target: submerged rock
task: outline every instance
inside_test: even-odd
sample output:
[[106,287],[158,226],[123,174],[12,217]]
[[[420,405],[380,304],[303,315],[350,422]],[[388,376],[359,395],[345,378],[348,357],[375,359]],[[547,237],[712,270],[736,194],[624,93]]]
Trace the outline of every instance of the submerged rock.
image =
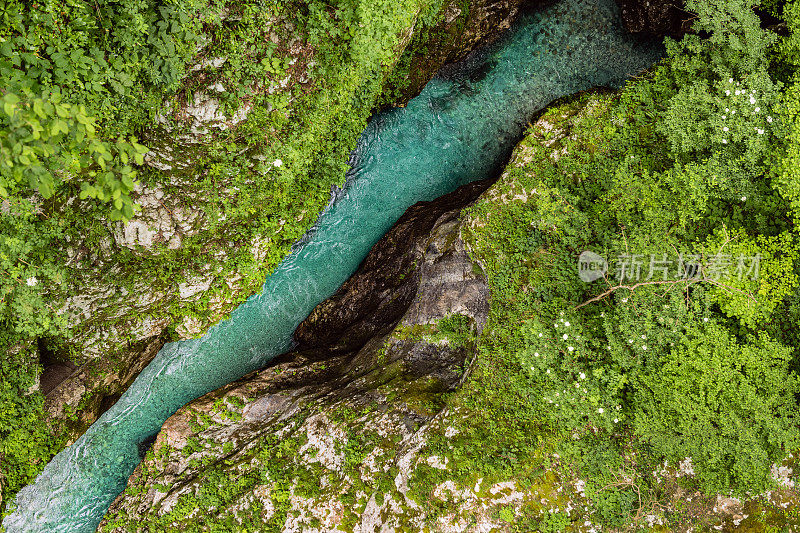
[[414,46],[408,52],[410,64],[398,104],[403,104],[416,95],[443,65],[462,59],[475,47],[492,41],[509,28],[521,10],[532,8],[545,4],[547,0],[469,0],[465,2],[446,2],[442,10],[443,18],[434,28],[425,32],[425,36],[418,36],[428,41],[423,51],[414,53]]
[[616,0],[621,10],[624,24],[632,33],[636,33],[663,36],[667,35],[679,36],[689,31],[692,21],[692,15],[683,9],[684,5],[683,0],[670,1],[642,0]]

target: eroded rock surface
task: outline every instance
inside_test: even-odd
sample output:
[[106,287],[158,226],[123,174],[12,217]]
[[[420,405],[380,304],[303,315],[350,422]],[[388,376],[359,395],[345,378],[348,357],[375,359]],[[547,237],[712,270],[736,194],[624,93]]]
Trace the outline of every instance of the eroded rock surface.
[[[462,251],[450,253],[440,257],[442,242],[429,239],[433,228],[437,226],[437,234],[445,228],[450,229],[461,207],[473,200],[490,185],[484,181],[467,185],[433,202],[423,202],[411,207],[392,228],[373,248],[358,270],[331,298],[320,304],[298,328],[295,333],[299,351],[321,349],[335,353],[343,353],[358,348],[379,332],[391,326],[406,313],[419,325],[442,317],[442,307],[458,306],[465,301],[476,307],[464,310],[484,320],[487,313],[485,284],[478,279],[468,280],[470,263]],[[426,294],[424,299],[416,298],[419,294]],[[415,307],[408,309],[413,300]]]

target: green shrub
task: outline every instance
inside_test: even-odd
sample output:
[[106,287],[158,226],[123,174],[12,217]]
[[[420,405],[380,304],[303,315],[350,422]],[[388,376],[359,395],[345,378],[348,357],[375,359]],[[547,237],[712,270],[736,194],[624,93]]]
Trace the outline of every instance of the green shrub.
[[5,80],[0,117],[0,198],[24,198],[32,189],[48,199],[69,182],[81,184],[81,198],[93,198],[112,204],[111,219],[128,219],[133,215],[134,207],[129,197],[135,176],[133,164],[141,164],[145,149],[132,138],[132,128],[152,111],[142,106],[144,94],[163,95],[166,90],[175,89],[198,42],[198,11],[205,2],[177,1],[164,4],[145,0],[120,4],[102,0],[93,4],[61,0],[47,0],[30,5],[14,0],[6,4],[0,27],[0,76]]
[[0,100],[0,198],[10,198],[16,201],[29,194],[30,190],[36,191],[47,200],[66,183],[73,181],[80,183],[80,198],[94,198],[112,205],[110,220],[130,219],[134,212],[134,205],[130,197],[136,174],[133,166],[143,164],[143,156],[147,150],[134,139],[125,140],[121,137],[113,143],[98,139],[96,121],[88,115],[84,106],[64,103],[60,92],[35,96],[29,93],[24,100],[12,92],[6,92]]
[[714,491],[758,492],[768,487],[770,467],[798,443],[796,394],[800,392],[797,376],[789,370],[792,350],[771,340],[765,335],[740,342],[724,328],[710,321],[705,327],[698,325],[665,357],[661,367],[641,377],[636,384],[634,415],[634,425],[637,435],[665,457],[676,462],[690,456],[697,471],[697,476],[705,490]]

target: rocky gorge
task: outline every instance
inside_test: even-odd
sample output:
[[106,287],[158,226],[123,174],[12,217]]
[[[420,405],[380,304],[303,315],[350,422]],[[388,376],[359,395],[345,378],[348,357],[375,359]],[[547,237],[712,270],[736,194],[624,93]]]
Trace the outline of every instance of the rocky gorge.
[[[227,235],[225,225],[209,221],[202,195],[197,195],[192,162],[209,147],[216,131],[234,130],[250,111],[246,106],[236,111],[232,120],[226,119],[212,93],[196,93],[192,104],[159,117],[160,124],[151,134],[153,150],[146,156],[146,163],[165,177],[162,183],[141,188],[135,193],[142,210],[131,222],[110,224],[86,242],[72,242],[64,251],[66,264],[71,266],[74,277],[69,292],[64,294],[60,312],[69,317],[70,338],[41,339],[31,357],[42,362],[41,389],[46,398],[46,410],[55,431],[73,442],[127,387],[138,373],[149,363],[167,339],[193,338],[227,315],[254,288],[250,265],[255,262],[268,263],[272,236],[262,235],[245,242]],[[507,29],[521,8],[535,8],[535,0],[494,2],[475,0],[469,6],[443,5],[441,23],[418,37],[411,27],[404,34],[400,51],[407,47],[408,71],[414,74],[394,102],[400,105],[415,93],[445,64],[462,58],[477,45],[491,41]],[[149,284],[138,281],[155,264],[173,261],[171,250],[181,251],[184,241],[192,241],[192,247],[202,249],[216,264],[189,265],[168,279]],[[648,11],[632,2],[622,5],[625,21],[632,31],[659,33],[679,20],[673,7],[664,12]],[[288,62],[299,66],[291,69],[277,91],[307,86],[302,60],[309,52],[297,38],[282,45],[280,19],[276,19],[275,40],[286,50]],[[213,71],[224,63],[224,58],[200,59],[185,83],[195,83],[198,76],[214,90]],[[232,258],[246,256],[239,271],[231,269]],[[424,46],[425,54],[414,51]]]
[[[252,276],[242,271],[253,263],[269,263],[272,235],[255,235],[248,243],[226,234],[231,229],[209,220],[202,195],[197,193],[192,162],[210,146],[215,132],[235,129],[250,111],[246,105],[233,113],[234,119],[227,120],[213,94],[219,87],[213,72],[224,63],[224,58],[204,58],[191,68],[185,84],[208,83],[212,93],[196,93],[193,103],[158,117],[161,124],[150,133],[153,148],[145,162],[164,176],[163,182],[136,190],[136,199],[143,209],[131,222],[100,227],[100,235],[85,242],[72,242],[64,249],[65,263],[72,267],[73,285],[61,300],[61,312],[69,317],[70,339],[42,339],[30,356],[42,363],[41,387],[51,424],[71,442],[116,399],[168,339],[193,338],[227,315],[254,287]],[[475,0],[467,6],[452,2],[444,5],[440,24],[417,35],[411,27],[404,32],[400,51],[406,49],[407,71],[414,74],[393,102],[399,105],[415,94],[444,65],[462,58],[477,45],[490,42],[507,29],[521,8],[535,8],[537,0],[499,1]],[[680,18],[672,7],[662,12],[632,2],[622,2],[623,19],[632,31],[658,34],[675,25]],[[217,264],[190,265],[169,278],[152,284],[138,281],[153,265],[174,260],[170,251],[182,249],[184,241],[192,241],[192,246],[201,249]],[[298,38],[284,44],[280,33],[288,31],[277,18],[274,39],[286,51],[288,63],[296,64],[275,90],[284,91],[309,85],[302,61],[309,51]],[[231,270],[232,257],[247,257],[239,270]],[[166,111],[173,105],[165,102]]]
[[[302,234],[282,236],[283,224],[276,227],[273,234],[256,235],[244,242],[221,220],[210,220],[204,195],[197,190],[197,163],[205,150],[210,150],[217,131],[233,131],[250,110],[245,106],[226,119],[212,93],[195,93],[193,103],[160,116],[161,124],[151,132],[152,148],[145,161],[164,178],[159,183],[138,188],[135,198],[143,208],[131,222],[99,228],[100,241],[73,242],[64,250],[66,264],[72,267],[74,285],[61,303],[61,312],[69,317],[71,336],[67,339],[41,339],[37,354],[43,365],[40,388],[46,397],[46,410],[56,433],[65,433],[68,443],[74,440],[124,391],[138,373],[149,363],[167,339],[194,338],[226,315],[260,284],[252,269],[261,272],[275,262],[272,241],[291,242]],[[466,6],[454,1],[443,5],[441,23],[415,38],[415,27],[404,28],[396,58],[406,49],[414,82],[403,90],[397,102],[401,103],[420,89],[443,64],[461,58],[478,44],[494,39],[510,26],[523,1],[486,2],[476,1]],[[310,50],[276,17],[273,37],[293,66],[275,90],[290,94],[309,85],[303,63]],[[157,281],[150,274],[156,264],[166,267],[189,241],[213,261],[188,266]],[[203,59],[198,60],[185,84],[206,83],[215,91],[214,71],[224,64],[224,58]],[[435,50],[433,54],[414,52],[425,43]],[[304,211],[299,217],[310,221],[312,216]],[[164,109],[170,110],[174,105],[165,101]]]
[[[17,510],[3,524],[27,530],[45,527],[66,531],[90,531],[140,459],[136,447],[162,426],[167,417],[186,402],[250,372],[286,350],[291,333],[315,305],[349,277],[374,242],[416,201],[433,199],[459,185],[487,176],[502,163],[520,134],[526,119],[553,99],[598,85],[620,86],[625,79],[652,64],[662,52],[658,42],[633,39],[621,30],[616,9],[610,0],[597,4],[580,0],[560,3],[529,14],[501,43],[450,72],[436,77],[407,107],[378,115],[361,135],[344,192],[322,214],[314,228],[269,277],[261,290],[200,338],[167,343],[121,397],[73,445],[54,456],[35,483],[22,490],[17,499]],[[284,166],[280,157],[268,167],[261,165],[257,173]],[[426,142],[419,143],[419,131],[425,132]],[[559,74],[556,85],[548,74]],[[296,172],[296,162],[291,162],[289,171]],[[261,212],[271,224],[268,209]],[[445,151],[435,154],[438,145]]]
[[[626,529],[597,510],[604,488],[588,487],[579,468],[555,452],[545,423],[533,416],[525,423],[511,413],[533,399],[507,382],[509,396],[483,402],[490,383],[524,379],[506,371],[493,343],[512,286],[521,301],[540,290],[526,271],[509,284],[517,259],[526,267],[546,259],[544,247],[524,259],[498,233],[496,246],[490,245],[496,220],[507,220],[551,193],[555,212],[568,211],[553,192],[536,185],[541,160],[553,165],[575,152],[595,153],[598,143],[586,133],[600,123],[617,124],[609,111],[620,99],[618,92],[598,90],[563,98],[536,116],[507,164],[483,181],[471,183],[435,200],[414,205],[372,249],[354,275],[335,294],[317,306],[294,332],[292,349],[263,368],[186,404],[139,448],[143,459],[97,529],[110,532],[201,531],[589,531]],[[325,83],[312,75],[316,59],[311,41],[278,14],[268,32],[283,77],[255,90],[277,95],[278,107],[260,107],[244,98],[229,106],[225,65],[239,60],[199,51],[180,91],[163,105],[148,136],[147,178],[133,193],[142,210],[128,223],[104,221],[79,238],[68,237],[61,252],[74,277],[52,295],[72,334],[66,337],[43,337],[19,347],[43,368],[29,394],[44,394],[48,422],[63,447],[73,442],[122,395],[167,342],[198,338],[253,293],[314,221],[318,212],[342,193],[341,182],[326,183],[291,205],[285,216],[264,215],[252,228],[240,230],[244,214],[229,222],[224,206],[250,202],[238,181],[215,172],[208,155],[227,151],[240,168],[266,168],[274,193],[264,195],[281,204],[286,167],[310,169],[323,159],[319,153],[277,156],[262,146],[224,143],[260,134],[296,147],[314,137],[337,137],[342,117],[363,104],[374,110],[405,106],[437,72],[500,36],[522,12],[539,9],[549,2],[517,0],[447,1],[433,14],[418,9],[395,34],[389,61],[379,60],[380,81],[363,82],[346,64],[334,75],[356,79],[347,94],[325,95]],[[645,494],[638,481],[621,470],[612,485],[630,499],[629,521],[657,530],[675,529],[676,514],[684,531],[700,526],[724,531],[796,527],[792,454],[772,467],[773,490],[743,497],[698,488],[691,459],[656,466],[651,475],[659,495]],[[680,4],[617,0],[626,30],[641,35],[680,37],[690,30],[692,16]],[[253,133],[247,118],[278,109],[292,126]],[[314,109],[328,109],[335,102],[348,101],[325,124],[313,123]],[[217,14],[223,27],[234,28],[242,15],[233,7]],[[556,230],[551,222],[523,219],[519,227]],[[59,209],[80,210],[84,201],[71,197]],[[636,464],[636,451],[624,463]]]

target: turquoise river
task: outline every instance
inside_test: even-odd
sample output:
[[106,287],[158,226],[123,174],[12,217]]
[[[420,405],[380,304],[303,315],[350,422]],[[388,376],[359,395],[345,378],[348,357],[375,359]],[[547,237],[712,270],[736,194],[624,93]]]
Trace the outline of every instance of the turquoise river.
[[597,86],[619,87],[630,77],[651,66],[664,54],[660,43],[639,41],[624,32],[614,0],[564,0],[522,17],[500,41],[440,73],[404,108],[393,109],[373,117],[353,154],[346,186],[321,215],[314,229],[296,246],[264,284],[262,291],[241,304],[231,315],[200,338],[167,344],[111,409],[104,413],[78,441],[55,456],[36,480],[17,495],[14,511],[2,521],[9,533],[91,532],[95,529],[141,459],[138,445],[158,432],[165,420],[188,402],[261,367],[291,347],[293,331],[315,306],[332,294],[353,273],[374,244],[412,204],[433,199],[471,181],[491,177],[501,168],[534,114],[559,97]]

